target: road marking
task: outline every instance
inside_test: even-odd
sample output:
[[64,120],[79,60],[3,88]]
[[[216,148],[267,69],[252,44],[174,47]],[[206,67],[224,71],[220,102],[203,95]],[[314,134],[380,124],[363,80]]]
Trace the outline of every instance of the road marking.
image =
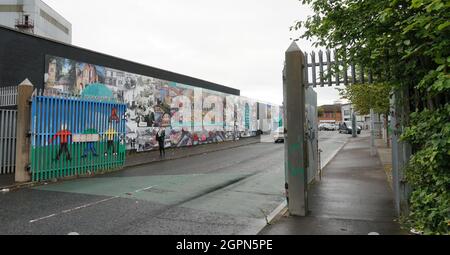
[[101,200],[96,202],[91,203],[80,206],[70,209],[61,211],[60,213],[55,213],[47,216],[32,220],[29,221],[29,223],[34,223],[40,221],[57,216],[62,214],[66,214],[71,212],[89,207],[95,205],[109,201],[115,199],[119,198],[119,196],[115,196],[110,198]]
[[98,204],[109,201],[120,197],[117,196],[115,197],[113,197],[106,199],[91,203],[80,206],[70,209],[62,211],[63,214],[78,210],[82,209]]
[[371,232],[367,235],[381,235],[379,233],[375,232]]
[[68,233],[68,235],[81,235],[79,233],[75,232],[72,232]]
[[[52,214],[47,216],[36,219],[30,220],[29,223],[34,223],[39,221],[57,216],[62,214],[66,214],[75,211],[80,210],[86,208],[102,203],[115,199],[119,198],[119,196],[114,196],[116,197],[113,197],[90,203],[80,206],[70,209],[64,210],[59,213]],[[141,189],[135,191],[135,193],[137,193],[151,189],[157,186],[157,185],[153,186],[152,186]],[[132,195],[130,193],[126,193],[124,194],[128,194]]]
[[32,223],[42,220],[56,216],[56,214],[53,214],[43,217],[33,220],[30,220],[29,223]]
[[151,189],[157,186],[151,186],[146,188],[140,189],[135,191],[135,193],[137,193]]

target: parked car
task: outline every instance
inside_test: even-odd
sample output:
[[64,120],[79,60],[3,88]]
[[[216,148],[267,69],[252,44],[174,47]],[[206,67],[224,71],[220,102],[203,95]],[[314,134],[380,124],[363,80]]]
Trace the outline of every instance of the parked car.
[[273,131],[273,135],[274,141],[275,143],[284,142],[285,135],[284,130],[284,128],[283,127],[279,127],[274,133]]
[[[352,122],[348,121],[341,123],[341,125],[339,127],[339,133],[351,134],[353,133],[352,126]],[[357,134],[361,134],[362,127],[361,129],[361,127],[357,125]]]
[[331,131],[335,131],[339,129],[339,125],[335,124],[329,124],[328,128],[330,132]]
[[323,123],[319,125],[319,130],[322,131],[334,131],[338,130],[338,126],[336,124],[328,123]]

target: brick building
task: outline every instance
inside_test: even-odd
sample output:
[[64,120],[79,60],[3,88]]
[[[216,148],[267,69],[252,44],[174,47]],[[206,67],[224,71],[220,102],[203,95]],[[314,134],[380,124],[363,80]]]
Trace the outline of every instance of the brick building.
[[319,122],[322,123],[333,123],[337,124],[341,122],[342,122],[342,111],[341,104],[336,104],[334,105],[324,105],[319,107]]

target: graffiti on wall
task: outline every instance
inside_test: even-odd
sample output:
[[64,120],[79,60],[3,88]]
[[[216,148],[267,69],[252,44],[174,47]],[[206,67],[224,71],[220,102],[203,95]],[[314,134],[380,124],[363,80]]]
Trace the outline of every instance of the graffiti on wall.
[[[110,89],[115,97],[123,101],[127,105],[126,114],[126,145],[128,150],[146,151],[157,149],[156,135],[161,129],[165,129],[166,136],[165,147],[180,147],[219,142],[246,137],[255,136],[260,126],[261,118],[271,118],[263,121],[273,125],[272,113],[262,116],[258,116],[258,101],[251,99],[200,88],[194,86],[172,82],[109,68],[53,56],[46,56],[46,69],[45,80],[46,88],[51,88],[69,92],[81,94],[93,84],[101,83]],[[264,131],[269,133],[271,129]]]

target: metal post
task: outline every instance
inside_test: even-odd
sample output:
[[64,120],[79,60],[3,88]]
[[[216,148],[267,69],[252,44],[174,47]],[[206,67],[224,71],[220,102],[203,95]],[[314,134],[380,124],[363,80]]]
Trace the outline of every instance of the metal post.
[[400,183],[399,172],[399,159],[398,157],[399,153],[399,149],[398,138],[399,130],[397,130],[398,125],[397,111],[396,96],[394,91],[391,96],[390,105],[391,109],[390,112],[392,120],[391,125],[393,131],[392,136],[392,176],[394,199],[395,208],[397,216],[400,216],[400,191],[399,187]]
[[21,183],[30,181],[31,177],[28,169],[30,158],[30,141],[29,134],[30,130],[31,108],[30,100],[33,92],[33,86],[30,81],[27,79],[18,86],[17,107],[17,121],[16,158],[16,162],[15,181]]
[[295,42],[293,42],[285,54],[286,59],[285,74],[285,86],[284,101],[286,108],[286,123],[287,135],[285,143],[285,166],[287,177],[287,186],[289,190],[289,201],[288,206],[291,215],[302,216],[306,216],[308,210],[307,195],[307,175],[305,163],[305,155],[307,147],[305,141],[305,87],[303,74],[304,62],[304,55]]
[[372,109],[370,109],[370,119],[371,119],[370,123],[371,135],[370,144],[371,152],[371,156],[376,156],[375,140],[375,117],[374,110]]
[[352,109],[352,137],[355,138],[357,137],[357,131],[356,118],[356,114],[353,108]]

